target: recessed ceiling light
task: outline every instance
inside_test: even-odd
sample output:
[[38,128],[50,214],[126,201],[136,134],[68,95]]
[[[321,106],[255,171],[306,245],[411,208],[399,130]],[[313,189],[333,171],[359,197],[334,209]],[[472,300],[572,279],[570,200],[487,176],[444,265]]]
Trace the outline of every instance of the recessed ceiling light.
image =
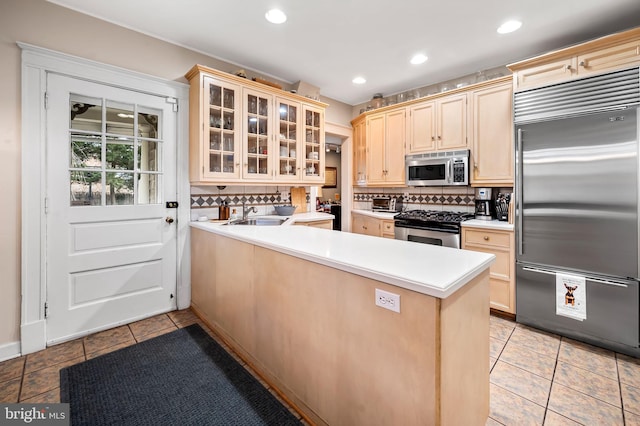
[[421,64],[427,61],[428,59],[429,58],[425,55],[421,53],[417,53],[419,54],[416,54],[411,58],[410,63],[416,65]]
[[285,13],[278,9],[271,9],[265,14],[265,18],[270,22],[275,24],[279,24],[284,23],[287,19],[287,17]]
[[517,30],[522,26],[522,22],[515,20],[511,20],[502,24],[497,30],[498,33],[503,34],[509,33]]
[[366,79],[363,77],[360,76],[356,77],[351,81],[355,84],[362,84],[366,83]]

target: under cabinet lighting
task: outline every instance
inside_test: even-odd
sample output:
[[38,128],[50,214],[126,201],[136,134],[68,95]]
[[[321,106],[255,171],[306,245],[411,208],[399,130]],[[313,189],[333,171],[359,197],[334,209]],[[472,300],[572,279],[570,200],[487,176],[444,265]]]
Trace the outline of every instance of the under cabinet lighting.
[[360,76],[356,77],[351,81],[355,84],[362,84],[366,83],[366,79],[363,77]]
[[497,30],[498,33],[503,34],[509,33],[513,32],[517,30],[522,26],[522,22],[515,20],[511,20],[502,24]]
[[284,23],[287,19],[287,17],[285,13],[278,9],[271,9],[265,14],[265,18],[270,22],[276,24],[280,24]]
[[423,63],[427,61],[428,59],[429,58],[425,55],[421,53],[417,53],[419,54],[416,54],[411,58],[410,63],[414,65],[418,65]]

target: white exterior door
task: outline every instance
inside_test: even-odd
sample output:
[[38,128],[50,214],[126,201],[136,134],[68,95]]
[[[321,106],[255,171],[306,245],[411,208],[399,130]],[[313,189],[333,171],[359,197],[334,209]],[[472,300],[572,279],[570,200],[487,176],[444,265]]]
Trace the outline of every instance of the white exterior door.
[[46,141],[46,298],[47,302],[46,337],[48,345],[174,309],[176,305],[176,209],[168,208],[166,202],[176,200],[176,114],[166,98],[84,81],[49,73],[46,81],[48,98]]

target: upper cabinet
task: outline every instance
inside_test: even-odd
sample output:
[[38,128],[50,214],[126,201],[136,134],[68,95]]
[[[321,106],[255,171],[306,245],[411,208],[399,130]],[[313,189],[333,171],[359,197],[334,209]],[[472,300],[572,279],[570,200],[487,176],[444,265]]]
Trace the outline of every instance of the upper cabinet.
[[382,186],[405,185],[404,159],[406,122],[405,108],[368,116],[366,120],[366,181],[369,186]]
[[469,110],[471,149],[471,185],[476,186],[512,186],[514,181],[513,107],[513,91],[511,79],[508,77],[498,80],[493,84],[473,90],[469,93]]
[[640,27],[631,30],[611,35],[512,64],[508,66],[514,73],[514,84],[517,91],[526,90],[534,88],[621,69],[640,65]]
[[512,76],[507,76],[457,89],[447,94],[441,94],[382,108],[378,111],[364,113],[352,121],[354,132],[353,156],[354,160],[354,186],[406,186],[404,155],[408,155],[469,149],[471,153],[471,186],[512,186],[514,163],[512,97]]
[[186,75],[190,83],[190,181],[195,184],[228,184],[254,182],[266,183],[311,184],[324,182],[324,113],[326,104],[202,66],[196,65]]
[[459,93],[432,100],[425,101],[409,106],[409,112],[408,127],[409,137],[407,149],[408,154],[464,149],[468,148],[467,141],[467,93]]
[[324,110],[307,105],[303,105],[304,127],[304,147],[303,151],[304,155],[303,161],[304,165],[303,178],[306,181],[319,181],[324,182],[324,169],[325,165],[324,160],[325,149],[324,134]]
[[362,185],[366,184],[366,137],[366,121],[365,117],[361,117],[353,122],[353,185]]
[[240,146],[241,134],[238,121],[241,109],[241,91],[240,86],[205,76],[202,80],[203,88],[202,93],[203,101],[202,108],[192,109],[193,113],[200,120],[192,119],[194,121],[202,122],[201,150],[196,159],[190,158],[202,172],[201,177],[206,180],[217,176],[234,181],[240,177]]

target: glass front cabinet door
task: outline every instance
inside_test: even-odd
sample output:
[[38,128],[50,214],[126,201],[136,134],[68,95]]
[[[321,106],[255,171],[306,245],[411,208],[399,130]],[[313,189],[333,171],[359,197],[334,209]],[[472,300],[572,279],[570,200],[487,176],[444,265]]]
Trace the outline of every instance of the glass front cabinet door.
[[271,159],[273,155],[270,142],[273,134],[272,128],[273,114],[272,110],[273,100],[273,96],[262,92],[245,89],[243,93],[245,126],[243,142],[244,157],[243,176],[246,179],[256,179],[265,180],[273,177]]
[[209,142],[204,144],[202,148],[206,150],[203,161],[205,178],[240,179],[240,133],[239,129],[240,105],[240,87],[232,84],[205,77],[204,82],[204,93],[205,103],[208,107],[203,108],[205,139]]
[[304,127],[303,136],[304,140],[303,165],[303,180],[313,182],[324,182],[325,153],[324,148],[325,144],[324,139],[324,110],[306,105],[303,108]]
[[276,99],[277,111],[277,125],[278,133],[276,134],[277,160],[275,168],[276,172],[276,177],[280,180],[298,180],[302,175],[301,169],[302,167],[299,158],[302,154],[300,139],[301,128],[298,124],[302,111],[299,103],[289,101],[282,99]]

